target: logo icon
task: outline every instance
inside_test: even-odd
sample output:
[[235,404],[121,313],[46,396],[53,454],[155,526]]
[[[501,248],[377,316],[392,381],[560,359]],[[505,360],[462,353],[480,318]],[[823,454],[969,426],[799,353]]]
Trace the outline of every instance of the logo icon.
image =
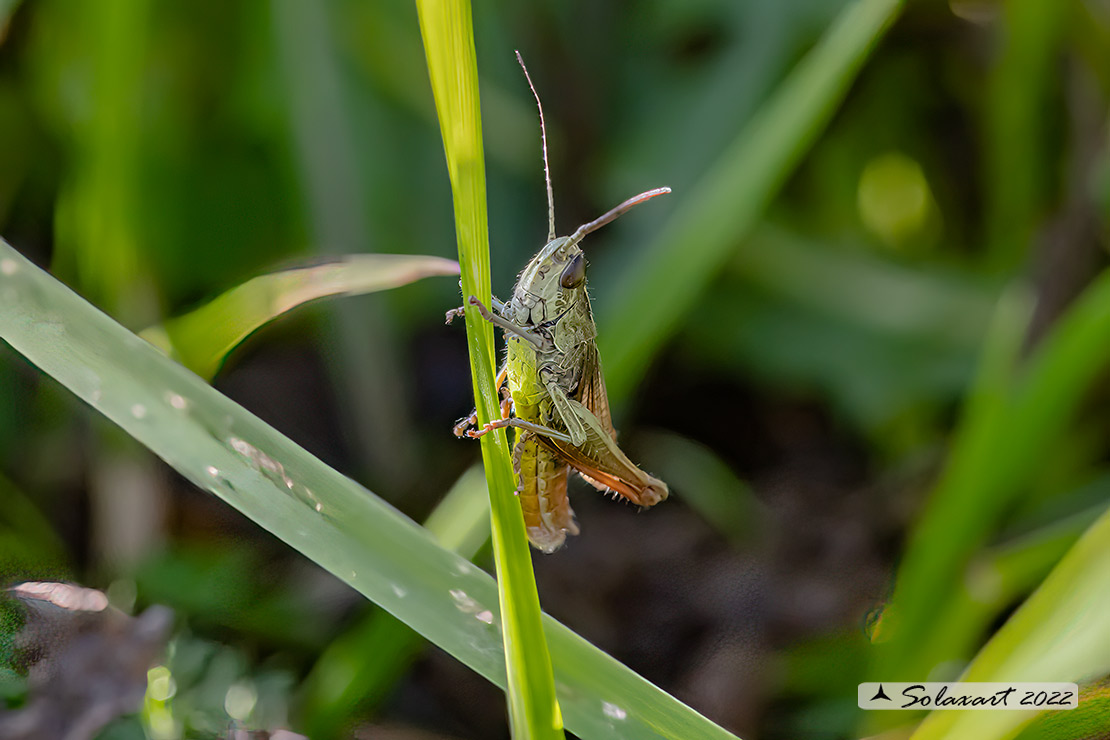
[[888,701],[892,701],[890,697],[884,692],[883,686],[880,682],[878,690],[875,695],[871,697],[872,702],[880,699]]

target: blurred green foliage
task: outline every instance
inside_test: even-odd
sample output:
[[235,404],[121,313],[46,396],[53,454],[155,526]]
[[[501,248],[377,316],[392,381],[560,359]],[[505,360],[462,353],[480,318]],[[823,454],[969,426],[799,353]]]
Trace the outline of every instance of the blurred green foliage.
[[[675,194],[589,238],[591,289],[622,437],[640,463],[673,483],[674,500],[640,517],[599,508],[574,491],[584,534],[539,567],[540,602],[563,620],[730,730],[770,737],[854,737],[889,724],[854,711],[854,683],[870,678],[937,680],[958,675],[994,637],[988,656],[1054,639],[1051,616],[1034,605],[999,629],[1045,578],[1075,604],[1103,605],[1107,490],[1106,359],[1106,249],[1110,239],[1110,10],[1099,0],[901,3],[884,0],[782,0],[607,3],[476,4],[474,23],[486,155],[493,294],[503,296],[547,231],[535,107],[511,52],[522,50],[545,104],[560,234],[644,188],[668,184]],[[415,7],[407,2],[98,3],[40,0],[0,3],[0,235],[134,331],[185,314],[290,261],[363,252],[455,257],[452,198]],[[426,674],[439,670],[406,629],[276,546],[219,504],[148,464],[145,451],[111,432],[4,344],[0,357],[0,557],[6,578],[70,579],[106,588],[126,611],[158,601],[176,608],[180,624],[166,663],[177,683],[173,698],[147,698],[147,716],[108,729],[104,737],[158,737],[158,701],[200,733],[226,730],[229,688],[263,707],[244,726],[312,726],[341,734],[358,722],[392,721],[483,737],[490,728]],[[214,385],[417,520],[425,520],[478,453],[449,435],[450,424],[472,407],[462,331],[439,325],[460,294],[450,279],[424,281],[385,294],[335,300],[273,322],[232,353]],[[1104,643],[1070,645],[1086,662],[1059,662],[1096,697],[1110,663]],[[713,661],[740,664],[749,684],[694,680]],[[375,640],[397,649],[347,670],[343,651],[374,650]],[[17,674],[0,673],[0,693],[10,705],[22,700]],[[657,615],[668,598],[696,613]],[[719,574],[710,591],[697,591],[699,572]],[[639,665],[636,638],[655,647]],[[1028,734],[1060,731],[1043,719]],[[20,621],[3,611],[8,638]]]

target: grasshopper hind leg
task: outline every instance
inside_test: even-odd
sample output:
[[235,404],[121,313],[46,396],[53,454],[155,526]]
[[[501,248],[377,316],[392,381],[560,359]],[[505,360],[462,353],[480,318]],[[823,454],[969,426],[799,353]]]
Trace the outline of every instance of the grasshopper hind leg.
[[568,404],[582,423],[586,434],[586,442],[580,446],[571,445],[556,437],[546,436],[537,441],[578,471],[585,480],[603,492],[615,492],[636,505],[650,507],[666,499],[670,493],[666,483],[640,470],[618,446],[606,428],[594,414],[575,400],[569,399]]
[[513,455],[513,465],[519,480],[517,494],[521,504],[529,540],[534,547],[546,553],[554,552],[564,544],[567,534],[576,535],[579,531],[567,495],[567,486],[569,466],[550,450],[539,443],[534,432],[524,431],[519,434]]

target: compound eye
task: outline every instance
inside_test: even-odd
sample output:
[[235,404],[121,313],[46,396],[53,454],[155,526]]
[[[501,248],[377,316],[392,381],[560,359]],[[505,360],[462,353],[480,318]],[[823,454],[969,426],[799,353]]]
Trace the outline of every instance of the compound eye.
[[567,264],[562,273],[560,279],[561,286],[568,289],[575,288],[582,284],[585,279],[585,260],[583,255],[579,253]]

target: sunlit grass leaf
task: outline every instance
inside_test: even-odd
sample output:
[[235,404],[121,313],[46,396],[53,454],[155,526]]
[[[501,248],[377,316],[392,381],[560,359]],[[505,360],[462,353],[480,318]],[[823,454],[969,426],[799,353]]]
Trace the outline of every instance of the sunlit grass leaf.
[[[491,306],[486,188],[477,72],[470,4],[467,0],[418,0],[417,7],[452,189],[464,297],[474,296]],[[541,625],[541,613],[521,507],[515,495],[516,483],[512,469],[506,435],[500,430],[483,438],[481,445],[490,499],[492,538],[501,612],[505,616],[504,631],[510,725],[514,738],[563,738],[563,722],[552,676],[551,660]],[[471,307],[466,308],[466,325],[474,393],[479,424],[499,417],[499,397],[494,385],[494,348],[492,327]]]
[[1042,713],[1020,733],[1019,740],[1058,740],[1062,738],[1097,738],[1106,736],[1107,719],[1110,715],[1110,679],[1103,679],[1080,687],[1078,707],[1068,711]]
[[1037,529],[1016,539],[981,551],[968,566],[965,576],[945,603],[934,611],[934,642],[954,655],[970,655],[982,642],[1000,613],[1034,590],[1079,538],[1106,510],[1106,504],[1102,503]]
[[1059,321],[1026,363],[1016,365],[1031,307],[1014,293],[1001,305],[984,354],[980,376],[973,389],[948,464],[912,534],[900,568],[893,601],[896,631],[888,644],[882,646],[874,675],[886,680],[919,680],[941,662],[966,659],[956,648],[966,642],[961,625],[937,625],[936,618],[965,576],[974,554],[988,542],[1003,517],[1027,490],[1027,485],[1044,461],[1043,451],[1064,433],[1090,387],[1110,363],[1110,272],[1095,281]]
[[[463,558],[441,547],[429,533],[366,489],[325,464],[70,291],[0,241],[0,291],[6,306],[0,314],[0,338],[142,443],[188,479],[223,500],[393,614],[417,632],[499,686],[505,687],[506,675],[497,587],[492,579]],[[544,629],[550,642],[562,713],[568,727],[582,738],[729,738],[733,736],[635,674],[550,618],[544,618]]]
[[[1088,530],[1035,592],[981,651],[960,679],[965,681],[984,682],[1000,681],[1083,682],[1100,678],[1110,671],[1110,513],[1106,513]],[[975,738],[983,740],[1001,740],[1012,737],[1037,716],[1035,712],[936,711],[929,715],[913,736],[913,740]]]
[[282,314],[311,301],[330,296],[365,294],[401,286],[428,276],[459,274],[459,265],[452,260],[431,256],[360,254],[347,256],[322,264],[285,270],[254,278],[226,292],[199,308],[144,331],[141,335],[170,354],[199,375],[210,380],[216,373],[230,352],[253,332]]

